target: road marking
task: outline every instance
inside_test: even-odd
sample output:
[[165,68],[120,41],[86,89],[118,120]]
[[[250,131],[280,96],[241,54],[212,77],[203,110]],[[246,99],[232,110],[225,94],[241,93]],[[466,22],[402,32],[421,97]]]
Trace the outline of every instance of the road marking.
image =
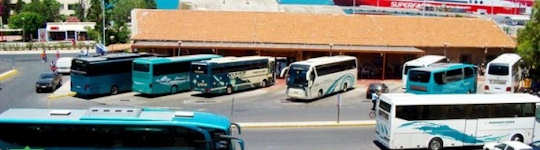
[[335,121],[317,121],[295,122],[247,122],[237,123],[243,128],[294,128],[315,127],[341,127],[362,126],[371,126],[375,125],[376,122],[373,120],[359,120],[357,121],[342,121],[338,123]]
[[63,97],[74,96],[76,95],[76,92],[68,91],[70,92],[64,93],[60,93],[50,94],[48,95],[48,99],[51,100]]
[[18,71],[15,69],[11,69],[13,70],[10,70],[1,74],[0,75],[0,81],[2,81],[10,78],[18,74]]

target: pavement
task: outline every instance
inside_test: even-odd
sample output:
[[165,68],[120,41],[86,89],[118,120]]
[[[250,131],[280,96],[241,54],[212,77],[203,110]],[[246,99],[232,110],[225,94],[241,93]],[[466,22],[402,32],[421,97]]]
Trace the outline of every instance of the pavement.
[[[70,82],[71,82],[69,76],[65,77],[63,77],[64,84],[59,88],[53,92],[54,93],[48,95],[48,99],[51,100],[63,97],[71,96],[75,96],[76,94],[76,93],[71,91]],[[66,78],[68,79],[65,79]]]
[[[41,54],[42,52],[42,50],[25,50],[21,51],[0,51],[0,55],[14,55],[31,54]],[[59,50],[59,53],[63,54],[67,54],[80,53],[80,50]],[[47,50],[46,53],[49,54],[55,54],[56,52],[56,50]],[[95,50],[89,49],[91,50],[88,50],[93,52]]]

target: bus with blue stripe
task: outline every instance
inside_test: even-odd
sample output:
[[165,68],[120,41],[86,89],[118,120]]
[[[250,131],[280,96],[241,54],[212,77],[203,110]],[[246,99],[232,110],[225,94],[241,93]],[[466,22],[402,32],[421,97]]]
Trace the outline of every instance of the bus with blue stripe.
[[192,62],[212,59],[222,57],[218,55],[208,54],[201,54],[199,55],[194,55],[171,57],[154,57],[138,58],[133,61],[133,69],[132,73],[133,83],[133,91],[149,95],[162,94],[171,94],[181,91],[192,90],[191,77],[192,79],[191,66]]
[[79,95],[88,95],[117,94],[120,92],[131,91],[132,87],[132,77],[131,73],[132,69],[132,62],[135,58],[152,56],[148,54],[124,53],[117,53],[115,54],[109,54],[97,57],[86,57],[76,58],[72,60],[71,73],[71,91],[75,92]]
[[210,150],[225,150],[244,149],[243,143],[241,139],[233,137],[231,127],[235,125],[240,135],[240,127],[223,116],[203,112],[179,111],[161,108],[96,108],[86,109],[44,109],[22,108],[11,108],[0,114],[0,149],[64,149],[68,150],[75,149],[177,149]]
[[197,62],[192,62],[193,82],[193,90],[202,92],[204,94],[230,94],[236,91],[251,89],[259,87],[265,87],[273,85],[275,82],[275,60],[273,57],[257,56],[247,56],[243,57],[226,57]]
[[438,64],[433,64],[427,67],[410,69],[408,73],[408,78],[406,84],[406,93],[423,94],[456,94],[477,93],[477,70],[476,66],[470,64],[454,63],[436,63]]
[[357,72],[357,58],[350,56],[323,56],[325,57],[320,57],[292,63],[285,71],[288,71],[286,79],[287,89],[285,94],[289,97],[297,99],[311,99],[318,98],[340,91],[345,91],[356,86]]
[[503,141],[519,141],[525,143],[531,143],[537,135],[533,134],[539,130],[534,126],[538,126],[535,115],[537,114],[536,104],[540,102],[540,98],[529,94],[432,94],[428,95],[403,93],[382,94],[376,105],[375,116],[376,123],[375,130],[375,140],[387,149],[416,149],[441,150],[448,147],[479,146],[492,142]]

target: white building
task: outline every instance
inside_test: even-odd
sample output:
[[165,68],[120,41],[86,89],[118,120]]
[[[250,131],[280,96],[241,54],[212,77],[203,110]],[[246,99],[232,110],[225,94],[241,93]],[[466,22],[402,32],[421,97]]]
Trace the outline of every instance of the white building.
[[46,39],[49,41],[59,41],[66,40],[70,41],[73,40],[78,41],[82,41],[89,40],[89,38],[87,32],[87,27],[92,28],[94,28],[96,24],[95,22],[48,22],[46,28]]

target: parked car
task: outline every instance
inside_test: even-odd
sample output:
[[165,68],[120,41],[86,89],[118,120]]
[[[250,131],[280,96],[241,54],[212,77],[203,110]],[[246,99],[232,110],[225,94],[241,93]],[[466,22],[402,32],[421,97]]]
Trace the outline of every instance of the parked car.
[[372,95],[372,93],[377,93],[375,92],[380,91],[382,93],[388,93],[389,91],[389,90],[387,85],[383,83],[370,83],[366,91],[366,97],[367,99],[371,99]]
[[534,149],[532,150],[540,150],[540,141],[536,141],[528,145],[530,146]]
[[71,69],[71,63],[73,59],[72,57],[63,57],[59,58],[56,62],[57,72],[63,74],[69,74],[71,70],[70,67]]
[[505,141],[503,142],[499,142],[487,143],[483,146],[483,150],[532,150],[534,149],[530,146],[526,144],[522,143],[518,141]]
[[62,85],[62,76],[56,73],[41,73],[38,80],[36,83],[36,92],[39,93],[43,91],[51,91],[51,92],[55,90]]

